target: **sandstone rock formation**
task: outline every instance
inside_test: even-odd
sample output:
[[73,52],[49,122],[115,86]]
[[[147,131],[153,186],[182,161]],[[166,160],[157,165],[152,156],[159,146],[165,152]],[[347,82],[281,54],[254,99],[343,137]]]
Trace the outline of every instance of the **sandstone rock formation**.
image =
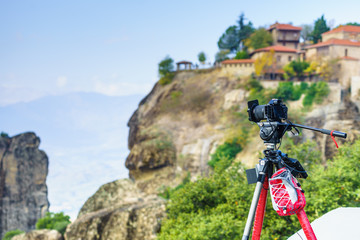
[[58,231],[54,230],[43,229],[41,230],[34,230],[27,233],[20,234],[13,237],[11,240],[63,240],[63,238],[61,234]]
[[40,139],[33,133],[30,132],[18,135],[11,138],[7,137],[0,137],[0,233],[1,237],[8,231],[18,229],[25,231],[34,230],[36,222],[39,218],[43,217],[48,210],[49,205],[47,197],[47,192],[46,179],[48,171],[48,159],[44,151],[39,150]]
[[90,239],[123,240],[132,239],[132,240],[155,239],[157,233],[160,229],[160,221],[165,215],[165,201],[155,195],[146,195],[139,190],[131,180],[127,179],[119,180],[103,185],[85,204],[82,208],[76,221],[68,226],[65,235],[65,240],[83,240]]
[[[244,88],[246,80],[223,75],[221,71],[213,69],[205,71],[178,72],[170,84],[163,86],[156,84],[152,90],[140,103],[138,108],[134,113],[128,123],[130,129],[128,142],[130,153],[127,158],[125,164],[129,171],[130,179],[117,181],[104,185],[85,203],[80,212],[77,220],[68,227],[65,236],[65,240],[92,239],[154,239],[160,227],[160,221],[165,215],[165,200],[156,196],[167,187],[174,187],[180,184],[184,178],[190,174],[192,181],[201,176],[207,176],[210,171],[207,163],[219,144],[223,143],[228,136],[234,136],[233,130],[239,120],[238,114],[246,114],[248,93]],[[321,106],[320,110],[310,113],[303,124],[321,128],[330,128],[342,131],[358,129],[358,120],[359,112],[356,104],[350,102],[332,105],[331,101]],[[264,149],[263,143],[257,134],[247,139],[247,147],[235,159],[242,162],[252,168],[258,160],[258,153]],[[319,136],[303,130],[304,138],[300,137],[298,141],[310,138],[318,142],[322,148],[325,156],[330,156],[329,144],[333,144],[330,137]],[[293,103],[294,109],[303,103]],[[253,126],[249,122],[249,130]]]
[[[360,122],[359,102],[343,101],[342,103],[328,104],[316,108],[311,112],[307,115],[306,122],[307,125],[331,130],[336,130],[349,133],[346,140],[341,138],[336,138],[336,140],[340,145],[344,143],[353,141],[359,136]],[[322,152],[324,162],[328,159],[333,157],[337,150],[333,141],[330,136],[310,131],[303,131],[303,137],[306,139],[311,139],[316,141],[319,145]]]

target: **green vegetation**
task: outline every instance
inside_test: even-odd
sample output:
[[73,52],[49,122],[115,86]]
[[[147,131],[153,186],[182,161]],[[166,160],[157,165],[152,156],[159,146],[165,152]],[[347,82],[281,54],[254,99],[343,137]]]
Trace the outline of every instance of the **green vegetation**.
[[242,143],[241,145],[240,139],[236,138],[227,141],[223,144],[217,147],[217,148],[214,154],[212,154],[211,159],[207,164],[213,168],[221,161],[221,159],[227,158],[229,160],[228,163],[231,164],[231,162],[236,156],[236,154],[240,152],[243,148]]
[[198,59],[200,63],[205,64],[206,58],[206,56],[204,52],[200,52],[198,55]]
[[299,61],[293,61],[288,64],[284,66],[283,70],[285,71],[284,77],[286,78],[284,79],[288,79],[295,76],[299,78],[305,77],[304,76],[304,74],[309,67],[310,67],[310,63],[309,63],[305,61],[301,61],[297,60]]
[[300,33],[300,35],[302,39],[305,43],[305,41],[310,41],[311,39],[311,34],[313,30],[313,25],[308,24],[305,24],[301,25],[302,29]]
[[36,229],[54,229],[61,233],[63,235],[65,232],[67,225],[70,224],[70,217],[64,214],[63,212],[57,213],[48,212],[45,217],[39,219],[36,224]]
[[314,102],[318,104],[322,102],[325,97],[330,93],[330,90],[328,84],[325,82],[319,82],[315,83],[312,83],[308,89],[307,90],[305,97],[303,101],[303,105],[306,106],[311,106],[313,103]]
[[215,57],[215,61],[217,62],[221,62],[225,60],[229,59],[228,54],[231,52],[228,50],[220,50],[220,51],[216,53]]
[[9,137],[8,133],[2,131],[0,134],[0,136],[5,138],[9,138]]
[[18,229],[10,231],[9,231],[5,233],[4,238],[3,236],[2,240],[10,240],[15,236],[20,234],[25,233],[25,232]]
[[322,15],[321,18],[317,19],[315,22],[314,28],[312,33],[311,34],[311,38],[313,42],[313,43],[317,43],[321,41],[322,39],[322,38],[321,34],[330,30],[330,29],[327,25],[325,18],[324,20],[324,15]]
[[[206,178],[201,179],[195,182],[189,182],[183,187],[172,193],[167,208],[168,218],[163,221],[161,231],[157,239],[211,239],[236,240],[241,238],[249,209],[254,188],[254,185],[248,185],[244,168],[239,162],[227,167],[229,158],[222,158],[215,167],[213,174]],[[288,144],[287,149],[290,157],[297,158],[309,172],[309,176],[307,180],[300,179],[302,186],[306,190],[307,205],[305,209],[310,221],[311,221],[338,207],[360,207],[360,161],[360,139],[352,145],[343,146],[333,160],[328,160],[327,167],[320,165],[321,154],[317,149],[317,144],[313,142],[307,142],[296,146]],[[301,227],[295,215],[287,217],[280,217],[272,208],[271,202],[268,198],[267,209],[262,234],[262,239],[286,239]]]
[[183,179],[182,183],[175,187],[176,188],[167,187],[159,194],[158,194],[159,196],[164,198],[165,199],[170,199],[174,192],[175,192],[182,188],[188,183],[190,182],[191,176],[189,172],[186,177]]
[[274,97],[277,98],[284,100],[282,101],[295,100],[299,100],[302,94],[305,93],[308,88],[308,84],[303,82],[302,82],[298,85],[294,85],[294,83],[292,82],[280,82]]
[[220,50],[229,50],[229,51],[234,53],[239,50],[243,50],[241,48],[245,39],[247,39],[254,30],[251,21],[246,24],[244,22],[245,19],[244,14],[241,14],[238,21],[238,25],[234,25],[227,28],[224,34],[219,38],[218,42],[218,46]]
[[161,85],[165,85],[171,82],[175,75],[173,72],[174,70],[173,59],[168,56],[167,55],[159,64],[159,68],[158,70],[160,78],[159,82]]
[[360,26],[360,23],[354,22],[349,22],[344,25],[356,26]]
[[257,50],[255,49],[263,48],[267,47],[271,45],[273,40],[271,34],[264,28],[260,28],[256,30],[255,30],[245,42],[245,46],[249,48],[250,49]]
[[299,100],[302,94],[306,94],[303,101],[303,106],[308,107],[312,106],[314,102],[319,104],[327,97],[330,92],[327,82],[319,81],[321,82],[312,83],[310,86],[306,83],[302,82],[296,86],[293,82],[280,82],[277,89],[264,89],[261,85],[259,81],[254,79],[250,79],[246,84],[245,90],[246,89],[250,91],[249,98],[251,100],[258,99],[260,104],[265,104],[270,100],[268,99],[277,98],[284,100],[282,101],[294,100],[292,101]]
[[237,52],[235,57],[233,58],[236,59],[249,59],[250,57],[248,53],[246,52],[248,51],[243,50],[241,51],[239,51]]

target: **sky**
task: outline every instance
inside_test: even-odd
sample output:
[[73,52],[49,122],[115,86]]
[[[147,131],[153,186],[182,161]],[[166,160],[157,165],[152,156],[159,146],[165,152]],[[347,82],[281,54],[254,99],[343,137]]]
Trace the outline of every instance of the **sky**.
[[235,23],[241,13],[257,27],[268,26],[276,21],[283,23],[293,23],[294,25],[311,24],[323,14],[328,21],[335,26],[342,23],[358,21],[359,17],[357,10],[360,5],[359,1],[297,1],[299,2],[278,0],[272,1],[192,1],[188,0],[176,1],[155,0],[151,1],[140,0],[130,1],[103,1],[83,0],[73,1],[15,0],[11,1],[0,0],[0,106],[23,101],[28,101],[47,95],[56,95],[76,91],[97,92],[114,96],[136,94],[146,94],[158,79],[157,64],[168,55],[176,61],[187,60],[197,62],[197,55],[201,50],[207,54],[208,60],[212,62],[217,51],[217,41],[226,28]]
[[[213,62],[215,54],[218,50],[217,41],[229,26],[235,25],[240,14],[244,13],[247,20],[252,22],[255,27],[266,27],[276,22],[291,23],[296,26],[311,24],[323,15],[331,27],[350,22],[360,22],[359,10],[360,2],[347,0],[339,1],[328,0],[308,1],[261,0],[255,1],[226,0],[222,1],[187,0],[179,1],[160,0],[106,1],[83,0],[71,1],[67,0],[57,1],[33,0],[0,0],[0,107],[7,107],[24,102],[32,102],[37,99],[82,92],[102,94],[106,96],[138,96],[138,100],[149,92],[158,79],[158,63],[168,55],[176,61],[188,60],[197,63],[197,54],[202,51],[207,55],[207,62]],[[50,151],[50,165],[59,166],[52,156],[60,156],[60,152],[51,152],[52,147],[46,142],[42,141],[42,146],[49,146],[45,151]],[[51,109],[52,101],[42,101],[44,109]],[[119,144],[119,149],[126,148],[127,141],[125,137]],[[55,206],[56,211],[67,210],[59,205]],[[124,158],[118,164],[124,169]],[[8,118],[0,110],[0,118]],[[11,126],[15,129],[23,129],[23,126]],[[127,111],[126,117],[130,117],[131,111]],[[120,123],[125,128],[126,120]],[[90,133],[93,126],[87,126]],[[90,118],[82,122],[92,122]],[[73,135],[81,134],[74,130]],[[48,136],[39,136],[46,140]],[[48,183],[54,182],[52,177]],[[36,132],[38,129],[28,129]],[[103,149],[98,149],[99,155]],[[58,197],[52,193],[52,198]],[[49,185],[49,192],[53,191]],[[86,199],[85,195],[80,199]]]

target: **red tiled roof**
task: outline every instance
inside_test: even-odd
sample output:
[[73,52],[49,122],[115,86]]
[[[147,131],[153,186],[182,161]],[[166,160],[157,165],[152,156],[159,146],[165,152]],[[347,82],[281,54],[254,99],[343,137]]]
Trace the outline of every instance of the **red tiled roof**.
[[274,50],[276,52],[284,52],[295,53],[298,51],[295,49],[286,47],[278,45],[274,45],[276,46],[270,46],[268,47],[255,50],[253,53],[260,52],[267,52],[271,50]]
[[323,33],[324,35],[327,34],[339,32],[353,32],[360,33],[360,26],[344,25],[345,26],[340,26],[327,32]]
[[307,46],[306,49],[315,48],[326,46],[335,45],[355,46],[356,46],[360,47],[360,42],[348,40],[346,39],[329,39],[329,40],[325,42],[321,42],[313,45]]
[[276,23],[272,25],[271,25],[268,30],[274,29],[275,28],[279,30],[292,30],[301,31],[302,29],[301,27],[297,27],[290,24],[284,24]]
[[188,61],[180,61],[175,64],[192,64],[192,62]]
[[342,60],[353,60],[357,61],[360,59],[357,58],[346,56],[339,58]]
[[256,61],[252,59],[227,59],[229,60],[225,60],[220,63],[225,64],[229,64],[244,63],[253,63]]

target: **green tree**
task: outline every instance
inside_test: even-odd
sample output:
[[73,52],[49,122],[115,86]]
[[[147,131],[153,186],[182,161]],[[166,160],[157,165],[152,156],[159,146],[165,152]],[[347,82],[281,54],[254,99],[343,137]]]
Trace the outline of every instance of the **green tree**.
[[243,50],[244,43],[245,39],[247,39],[254,30],[252,23],[249,21],[246,25],[245,22],[245,18],[243,13],[239,16],[239,20],[237,21],[238,25],[235,25],[228,27],[224,34],[219,38],[218,42],[218,46],[220,50],[226,50],[226,49],[233,53],[234,53],[239,50]]
[[348,22],[350,23],[346,23],[345,25],[358,26],[360,26],[360,23],[354,22]]
[[273,40],[271,34],[264,28],[260,28],[256,30],[255,30],[245,42],[245,46],[246,46],[250,49],[257,50],[255,49],[263,48],[267,47],[271,45]]
[[239,36],[239,41],[240,41],[239,45],[240,49],[238,50],[243,50],[244,41],[248,38],[250,37],[250,36],[254,31],[255,30],[253,26],[251,21],[247,22],[249,23],[247,24],[244,23],[245,17],[243,12],[239,17],[238,24],[239,28],[238,32]]
[[311,40],[311,35],[313,31],[313,25],[308,24],[304,24],[300,27],[302,27],[302,29],[300,33],[301,39],[305,42]]
[[5,138],[9,138],[9,137],[8,133],[2,131],[0,134],[0,136]]
[[199,62],[202,62],[200,63],[204,64],[206,60],[206,56],[204,52],[200,52],[198,55],[198,58]]
[[293,61],[283,67],[283,69],[285,73],[285,78],[289,78],[295,76],[299,77],[297,78],[302,78],[309,68],[311,64],[305,61],[301,61],[297,60],[299,61]]
[[219,49],[224,50],[228,49],[229,50],[232,52],[234,52],[238,49],[240,41],[239,35],[238,33],[238,29],[236,25],[235,25],[228,27],[228,28],[218,41],[218,45]]
[[237,52],[235,57],[233,58],[236,59],[249,59],[250,57],[248,53],[246,52],[248,51],[243,50],[241,51],[239,51]]
[[321,18],[317,19],[315,22],[314,28],[311,34],[311,40],[315,43],[317,43],[322,40],[322,36],[321,35],[325,32],[329,31],[330,29],[327,25],[326,21],[324,17],[324,15],[322,15]]
[[166,56],[159,64],[159,70],[158,70],[160,77],[159,83],[162,85],[165,85],[170,83],[173,79],[175,75],[173,72],[174,71],[174,67],[173,63],[174,63],[173,59],[168,56]]
[[158,64],[159,68],[158,70],[160,77],[163,77],[168,73],[172,72],[174,70],[174,66],[173,63],[174,63],[173,59],[168,56],[167,56]]
[[227,49],[225,50],[220,50],[220,51],[216,53],[215,57],[215,61],[218,62],[219,62],[229,59],[228,54],[231,52]]
[[10,240],[15,236],[20,234],[25,233],[25,232],[18,229],[10,231],[9,231],[5,233],[4,238],[3,236],[2,240]]
[[63,212],[57,213],[48,212],[45,217],[39,219],[36,224],[36,229],[54,229],[61,233],[63,235],[65,232],[67,225],[70,224],[70,217],[64,214]]

